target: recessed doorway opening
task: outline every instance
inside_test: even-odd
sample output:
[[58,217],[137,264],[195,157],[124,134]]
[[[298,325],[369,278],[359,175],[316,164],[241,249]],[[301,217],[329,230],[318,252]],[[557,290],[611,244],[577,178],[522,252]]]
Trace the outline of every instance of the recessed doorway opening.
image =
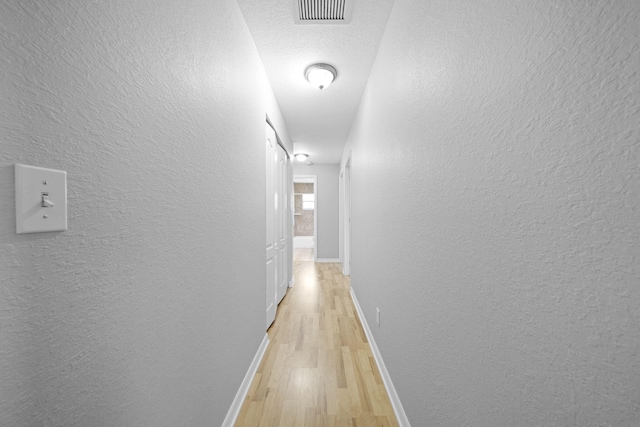
[[293,244],[294,249],[312,249],[314,260],[316,255],[317,235],[317,189],[316,176],[312,175],[294,175],[293,179],[294,185],[294,211]]

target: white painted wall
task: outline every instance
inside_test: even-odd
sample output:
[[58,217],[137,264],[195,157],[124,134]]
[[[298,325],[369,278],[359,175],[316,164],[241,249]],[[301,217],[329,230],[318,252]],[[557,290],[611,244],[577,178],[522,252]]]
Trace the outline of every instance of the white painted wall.
[[[69,1],[61,2],[2,1],[0,7],[0,246],[0,425],[101,426],[220,426],[264,334],[265,273],[263,241],[255,238],[265,235],[264,128],[266,112],[290,151],[290,141],[254,45],[235,0],[189,2],[121,0],[105,2]],[[68,171],[69,228],[68,232],[15,235],[13,166],[16,162]]]
[[293,171],[294,175],[317,175],[317,187],[316,191],[317,197],[316,216],[317,214],[317,258],[335,260],[339,258],[339,164],[318,164],[312,165],[300,164],[294,163]]
[[[352,150],[353,249],[352,284],[412,425],[419,426],[481,426],[640,425],[640,129],[640,25],[640,4],[636,1],[601,2],[567,1],[516,1],[396,0],[346,151]],[[375,307],[381,309],[381,327],[375,326]]]

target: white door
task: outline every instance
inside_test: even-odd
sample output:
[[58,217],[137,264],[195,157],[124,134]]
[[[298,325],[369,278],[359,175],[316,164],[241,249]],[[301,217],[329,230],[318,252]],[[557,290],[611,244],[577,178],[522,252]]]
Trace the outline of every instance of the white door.
[[287,202],[287,159],[286,152],[279,144],[276,148],[277,154],[277,160],[275,178],[276,187],[275,208],[277,251],[277,266],[276,281],[277,285],[276,292],[276,303],[279,303],[284,297],[288,287],[287,274]]
[[266,327],[269,328],[275,318],[278,303],[282,300],[288,287],[287,276],[287,202],[288,195],[287,182],[287,157],[283,148],[278,144],[274,130],[267,123],[266,128],[266,252]]
[[266,128],[266,231],[266,326],[267,330],[274,321],[277,307],[276,298],[276,293],[278,254],[277,248],[276,227],[276,217],[275,212],[276,206],[275,173],[277,161],[277,143],[275,132],[267,123]]

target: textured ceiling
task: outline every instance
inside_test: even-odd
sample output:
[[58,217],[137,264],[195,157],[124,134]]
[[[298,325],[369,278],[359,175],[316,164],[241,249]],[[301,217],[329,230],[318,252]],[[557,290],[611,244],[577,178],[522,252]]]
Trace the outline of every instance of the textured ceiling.
[[[294,20],[294,0],[237,0],[262,59],[294,145],[294,151],[308,153],[313,163],[339,163],[341,156],[373,62],[393,4],[393,0],[354,0],[351,23],[344,25],[295,25]],[[331,86],[321,91],[311,86],[304,78],[304,71],[310,65],[317,62],[329,63],[337,69],[338,77]]]

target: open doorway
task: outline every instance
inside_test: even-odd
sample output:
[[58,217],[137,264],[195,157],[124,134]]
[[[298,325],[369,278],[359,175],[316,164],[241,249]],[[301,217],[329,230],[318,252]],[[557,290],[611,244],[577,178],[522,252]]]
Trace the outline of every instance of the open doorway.
[[317,182],[316,176],[310,175],[294,175],[293,179],[294,187],[294,220],[293,235],[294,261],[313,261],[316,259],[317,249]]

